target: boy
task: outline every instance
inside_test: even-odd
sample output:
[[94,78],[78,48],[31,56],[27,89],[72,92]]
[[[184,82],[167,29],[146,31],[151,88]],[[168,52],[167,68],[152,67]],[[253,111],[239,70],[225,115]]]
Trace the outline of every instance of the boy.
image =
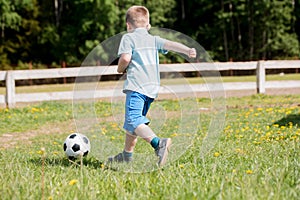
[[152,102],[157,96],[160,84],[159,61],[158,52],[167,53],[167,50],[171,50],[179,53],[183,53],[192,58],[196,58],[196,50],[179,43],[170,41],[159,37],[150,35],[147,31],[151,28],[149,21],[149,12],[147,8],[143,6],[132,6],[127,10],[126,17],[127,33],[122,38],[120,43],[118,55],[120,56],[118,63],[118,67],[117,71],[120,73],[127,73],[127,79],[124,84],[123,92],[126,94],[125,113],[125,120],[123,128],[126,130],[125,144],[124,151],[115,156],[109,158],[109,162],[128,162],[132,161],[133,151],[137,141],[137,136],[142,138],[149,143],[150,143],[159,159],[158,162],[158,166],[163,166],[166,162],[168,153],[171,143],[171,138],[159,138],[148,125],[150,121],[145,117],[148,111]]

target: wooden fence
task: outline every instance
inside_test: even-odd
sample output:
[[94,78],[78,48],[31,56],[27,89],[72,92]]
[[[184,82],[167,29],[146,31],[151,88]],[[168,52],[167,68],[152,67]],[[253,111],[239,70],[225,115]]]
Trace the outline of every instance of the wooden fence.
[[[5,81],[6,85],[6,95],[0,95],[0,104],[4,104],[9,108],[15,107],[16,103],[21,102],[32,102],[52,100],[72,100],[73,96],[73,91],[60,92],[30,93],[22,94],[16,92],[15,80],[42,79],[73,77],[78,77],[106,75],[113,75],[118,74],[116,70],[117,66],[96,66],[94,67],[84,67],[70,68],[54,69],[30,70],[0,71],[0,81]],[[257,61],[246,62],[204,63],[196,63],[192,64],[188,63],[182,64],[161,64],[160,67],[161,72],[195,72],[214,71],[237,70],[256,70],[256,83],[254,87],[256,86],[257,93],[265,93],[266,85],[266,69],[281,69],[300,68],[300,60],[280,60],[278,61]],[[95,97],[99,98],[112,96],[114,91],[108,90]],[[294,85],[289,86],[291,87],[300,87],[300,81],[294,81]],[[281,84],[279,85],[273,87],[278,88]],[[196,92],[201,92],[201,86],[200,89]],[[230,88],[225,88],[226,90],[230,90]]]

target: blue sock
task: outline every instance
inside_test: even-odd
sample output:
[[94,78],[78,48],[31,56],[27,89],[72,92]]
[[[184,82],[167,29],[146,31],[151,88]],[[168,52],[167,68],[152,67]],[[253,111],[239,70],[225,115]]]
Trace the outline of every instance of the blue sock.
[[156,149],[158,148],[159,144],[160,138],[156,137],[154,137],[151,141],[150,143],[153,148]]
[[132,152],[128,152],[124,150],[123,149],[123,154],[125,158],[129,158],[132,157],[133,153]]

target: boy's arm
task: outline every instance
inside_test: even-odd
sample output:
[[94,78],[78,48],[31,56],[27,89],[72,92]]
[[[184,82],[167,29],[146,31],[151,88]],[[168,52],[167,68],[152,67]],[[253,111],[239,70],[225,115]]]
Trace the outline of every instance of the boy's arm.
[[126,70],[131,60],[131,56],[132,57],[130,54],[125,53],[121,54],[121,55],[118,62],[118,67],[117,72],[120,73],[124,73]]
[[167,40],[164,45],[164,49],[174,51],[180,53],[182,53],[186,55],[190,58],[195,58],[197,53],[196,54],[196,50],[194,48],[190,48],[180,43],[171,41],[169,40]]

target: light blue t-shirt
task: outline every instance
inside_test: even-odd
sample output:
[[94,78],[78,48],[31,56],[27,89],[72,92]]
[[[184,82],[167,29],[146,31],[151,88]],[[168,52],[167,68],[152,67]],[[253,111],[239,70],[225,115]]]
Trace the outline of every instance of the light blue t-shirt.
[[158,52],[167,53],[167,51],[163,49],[164,44],[166,40],[158,36],[154,36],[148,33],[147,29],[143,28],[137,28],[131,33],[127,33],[122,37],[119,48],[118,54],[119,56],[124,53],[128,53],[133,57],[127,69],[127,78],[124,84],[123,92],[130,91],[135,91],[145,95],[151,98],[155,98],[157,97],[160,85],[159,59]]

